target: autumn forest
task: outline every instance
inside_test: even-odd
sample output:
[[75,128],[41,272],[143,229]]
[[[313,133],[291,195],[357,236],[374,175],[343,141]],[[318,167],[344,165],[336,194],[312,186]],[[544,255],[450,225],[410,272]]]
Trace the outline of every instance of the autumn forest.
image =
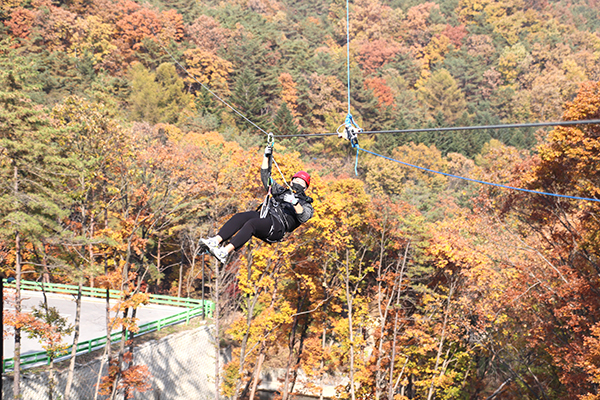
[[[319,397],[323,380],[334,375],[348,378],[337,390],[342,399],[600,399],[600,203],[512,191],[421,171],[365,153],[356,154],[347,140],[311,134],[334,132],[344,121],[349,101],[355,121],[368,131],[600,119],[600,6],[595,0],[356,0],[349,4],[350,100],[347,87],[346,3],[338,0],[3,0],[0,10],[0,260],[3,276],[122,290],[124,318],[114,321],[114,330],[135,330],[135,310],[149,293],[211,299],[220,303],[216,322],[222,343],[233,347],[233,359],[222,367],[218,383],[222,397],[245,399],[261,370],[278,367],[287,371],[278,396],[287,400],[301,383]],[[594,199],[600,199],[600,125],[360,135],[361,147],[384,156],[441,172],[526,189]],[[198,239],[212,235],[233,213],[256,209],[265,195],[259,171],[267,136],[258,128],[276,135],[304,135],[275,138],[274,156],[286,180],[300,169],[311,172],[315,217],[273,246],[254,239],[223,267],[198,252]],[[143,389],[144,368],[123,363],[119,352],[102,382],[103,394],[114,397],[119,379],[131,388]],[[58,332],[51,321],[38,321],[15,313],[6,317],[16,330]],[[273,179],[283,181],[274,168]]]

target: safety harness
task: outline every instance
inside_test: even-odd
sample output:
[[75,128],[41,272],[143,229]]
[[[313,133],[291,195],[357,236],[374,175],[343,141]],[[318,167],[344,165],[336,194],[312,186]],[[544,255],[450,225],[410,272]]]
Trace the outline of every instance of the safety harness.
[[[266,196],[260,208],[260,218],[271,218],[272,221],[270,230],[267,238],[262,240],[268,243],[276,243],[282,241],[289,230],[289,225],[280,204],[274,197],[272,193],[273,180],[269,175],[269,182]],[[275,218],[284,228],[284,234],[281,239],[276,240],[268,239],[274,232]],[[274,147],[274,137],[272,133],[268,133],[268,146]],[[270,175],[272,167],[275,158],[271,155],[269,158],[268,170]],[[284,181],[287,187],[292,190],[278,166],[276,162],[274,163],[281,174]]]

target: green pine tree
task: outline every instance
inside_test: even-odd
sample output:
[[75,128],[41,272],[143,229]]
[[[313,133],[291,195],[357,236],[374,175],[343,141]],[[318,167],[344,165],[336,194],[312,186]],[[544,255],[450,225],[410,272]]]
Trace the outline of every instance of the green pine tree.
[[[267,118],[267,105],[263,97],[260,95],[258,82],[252,74],[251,70],[245,68],[240,75],[236,78],[233,92],[231,100],[238,110],[249,120],[257,126],[266,131],[270,130],[270,125]],[[255,132],[257,128],[245,120],[238,118],[239,124],[245,130]]]
[[440,112],[443,116],[445,126],[452,126],[456,120],[461,117],[466,109],[467,104],[463,93],[457,82],[447,70],[442,69],[433,73],[430,77],[419,90],[419,97],[429,107],[431,115],[436,117]]
[[[20,284],[23,261],[23,249],[27,244],[41,251],[44,243],[61,232],[60,221],[67,215],[69,200],[65,193],[64,182],[69,176],[70,162],[61,145],[65,138],[64,132],[53,127],[50,119],[39,106],[32,101],[32,95],[39,90],[34,59],[11,48],[10,40],[2,40],[0,44],[0,150],[0,178],[3,183],[0,193],[0,240],[14,253],[15,265],[7,267],[14,272],[17,285],[15,307],[17,312],[21,312]],[[13,393],[15,398],[19,398],[20,388],[20,329],[15,329],[14,378]]]
[[171,64],[166,63],[159,66],[155,73],[147,69],[141,63],[137,63],[132,66],[130,73],[132,77],[132,88],[129,100],[131,116],[134,120],[147,122],[154,124],[161,122],[175,124],[185,122],[192,114],[194,107],[193,96],[185,92],[183,80],[177,74],[175,67]]
[[274,121],[274,129],[278,135],[295,135],[299,133],[298,128],[290,111],[285,102],[283,102],[279,108],[275,116]]

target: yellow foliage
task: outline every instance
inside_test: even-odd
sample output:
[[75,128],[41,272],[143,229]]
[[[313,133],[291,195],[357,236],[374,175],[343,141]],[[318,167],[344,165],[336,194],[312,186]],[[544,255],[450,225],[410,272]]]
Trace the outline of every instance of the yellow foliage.
[[112,43],[112,39],[115,33],[116,27],[112,24],[103,22],[100,17],[94,15],[90,15],[83,18],[77,19],[76,22],[77,25],[71,39],[71,45],[67,52],[74,57],[79,57],[87,53],[92,55],[94,60],[94,65],[102,63],[107,56],[117,49],[117,46]]
[[[195,48],[184,51],[184,57],[190,74],[198,81],[212,89],[220,89],[226,91],[228,90],[227,82],[229,75],[233,70],[233,65],[229,61],[225,60],[210,52]],[[191,84],[195,84],[195,80],[186,76],[185,81]]]
[[491,0],[460,0],[459,3],[458,12],[462,22],[469,24],[475,24],[478,16],[483,12],[487,5],[491,3]]
[[445,56],[450,50],[450,40],[447,36],[443,35],[438,35],[433,37],[423,50],[423,54],[424,64],[426,68],[430,67],[434,64],[443,62]]
[[[440,175],[423,172],[397,163],[393,163],[379,158],[370,158],[364,164],[367,170],[366,177],[366,181],[372,191],[378,194],[401,194],[407,184],[423,184],[432,189],[440,189],[446,185],[447,178]],[[441,157],[441,152],[433,146],[429,147],[423,144],[417,144],[412,143],[399,147],[393,150],[392,155],[393,158],[406,163],[438,171],[447,172],[447,162]]]
[[519,66],[527,58],[527,51],[523,45],[518,43],[510,47],[506,47],[498,61],[498,65],[497,69],[502,75],[504,79],[507,83],[511,83],[516,79],[520,72]]

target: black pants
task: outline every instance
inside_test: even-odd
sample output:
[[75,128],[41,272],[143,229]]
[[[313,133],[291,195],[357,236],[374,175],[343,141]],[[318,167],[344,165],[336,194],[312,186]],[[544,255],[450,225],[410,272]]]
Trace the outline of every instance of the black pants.
[[276,219],[267,214],[266,218],[260,218],[260,212],[252,211],[235,214],[227,221],[217,234],[225,241],[231,239],[230,244],[234,245],[235,249],[237,250],[250,240],[252,236],[264,240],[268,239],[272,241],[277,241],[283,238],[285,231],[283,225]]

